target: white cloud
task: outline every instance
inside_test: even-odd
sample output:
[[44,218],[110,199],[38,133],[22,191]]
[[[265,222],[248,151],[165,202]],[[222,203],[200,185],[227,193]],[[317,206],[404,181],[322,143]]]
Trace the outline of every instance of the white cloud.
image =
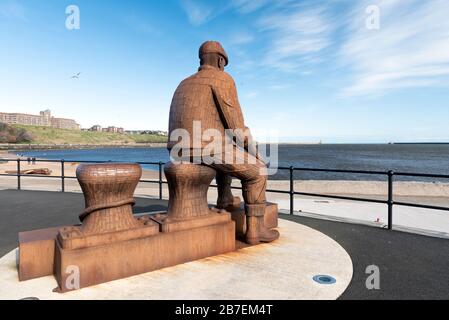
[[353,96],[377,94],[382,94],[394,89],[403,88],[432,86],[447,82],[449,75],[449,7],[447,1],[443,0],[412,1],[385,0],[376,2],[380,8],[380,30],[368,30],[365,26],[365,8],[373,1],[365,1],[354,9],[347,39],[343,44],[340,53],[343,64],[353,72],[349,86],[343,90],[343,96]]
[[[240,30],[230,35],[228,41],[234,53],[244,57],[244,45],[255,43],[263,47],[260,61],[262,66],[285,72],[292,72],[299,75],[315,74],[320,62],[334,62],[338,68],[341,95],[345,96],[378,95],[397,89],[447,85],[449,80],[449,6],[446,0],[362,0],[351,3],[343,1],[318,2],[310,1],[298,2],[286,0],[267,1],[263,0],[232,0],[229,4],[203,1],[183,0],[181,3],[188,16],[191,23],[197,26],[206,23],[220,14],[231,9],[243,14],[254,13],[249,18],[257,29]],[[369,5],[377,5],[380,9],[380,30],[370,30],[365,27],[368,16],[366,9]]]
[[10,0],[8,1],[3,2],[5,3],[0,4],[0,15],[9,18],[14,18],[26,21],[26,17],[25,8],[22,4],[15,0]]
[[266,16],[258,22],[262,29],[271,33],[272,38],[264,60],[266,64],[284,71],[297,71],[305,64],[315,63],[320,61],[322,51],[329,47],[332,42],[331,35],[332,37],[333,26],[325,8],[323,7],[308,8],[300,7],[294,7],[282,13],[277,13]]
[[203,25],[218,16],[230,10],[235,10],[241,14],[247,14],[256,11],[270,3],[270,0],[216,0],[212,1],[204,0],[180,0],[180,5],[187,15],[189,21],[192,25],[197,26]]
[[207,22],[214,17],[214,12],[213,8],[208,5],[207,3],[199,1],[189,0],[182,0],[180,3],[182,8],[186,12],[188,19],[191,24],[195,26],[199,26]]
[[250,13],[256,11],[270,3],[270,1],[268,0],[232,0],[232,4],[240,13],[245,14]]
[[240,32],[235,33],[230,36],[230,41],[228,42],[232,45],[242,45],[250,43],[254,41],[255,39],[254,35],[250,33],[244,31],[240,31]]

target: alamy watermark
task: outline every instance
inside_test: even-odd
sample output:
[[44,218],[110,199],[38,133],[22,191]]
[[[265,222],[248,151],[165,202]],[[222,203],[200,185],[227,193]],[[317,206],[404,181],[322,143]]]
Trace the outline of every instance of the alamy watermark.
[[375,5],[370,5],[366,7],[365,11],[368,16],[365,20],[365,25],[368,30],[379,30],[380,28],[380,10],[379,6]]
[[80,10],[78,6],[76,5],[69,5],[68,7],[67,5],[65,12],[67,16],[66,18],[65,25],[68,30],[79,30],[80,28]]
[[380,270],[378,266],[374,265],[370,265],[366,267],[365,272],[367,274],[369,274],[365,282],[365,285],[368,290],[374,290],[372,289],[379,290],[380,288]]
[[67,279],[66,277],[65,285],[66,289],[71,290],[75,290],[80,289],[80,271],[78,266],[74,265],[70,265],[66,267],[65,273],[68,274]]

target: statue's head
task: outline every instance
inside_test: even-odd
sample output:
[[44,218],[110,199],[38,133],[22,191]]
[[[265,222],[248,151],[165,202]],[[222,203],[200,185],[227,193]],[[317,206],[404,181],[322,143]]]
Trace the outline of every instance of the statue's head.
[[217,68],[223,71],[225,66],[228,64],[228,57],[225,51],[219,42],[215,41],[206,41],[200,46],[199,51],[200,65],[209,65]]

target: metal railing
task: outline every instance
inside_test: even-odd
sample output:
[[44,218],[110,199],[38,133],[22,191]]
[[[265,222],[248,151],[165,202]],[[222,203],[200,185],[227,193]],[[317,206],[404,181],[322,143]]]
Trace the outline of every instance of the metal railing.
[[[393,210],[394,206],[404,206],[427,209],[449,211],[449,207],[413,203],[394,200],[394,176],[449,179],[449,175],[400,172],[395,172],[391,170],[385,171],[348,170],[336,169],[305,168],[297,167],[281,167],[276,168],[279,170],[289,170],[289,190],[267,189],[266,192],[271,193],[288,194],[290,202],[289,207],[290,214],[294,214],[294,199],[295,195],[355,201],[383,204],[387,205],[388,211],[388,218],[387,227],[390,231],[393,226]],[[294,186],[294,173],[298,171],[338,173],[369,175],[380,175],[386,177],[388,190],[386,200],[346,196],[295,191]],[[112,161],[67,160],[33,159],[34,162],[39,162],[60,163],[61,167],[61,175],[57,176],[21,174],[21,163],[29,160],[19,159],[0,159],[0,161],[12,161],[17,163],[17,174],[0,173],[0,176],[17,176],[17,190],[21,190],[21,177],[24,176],[28,177],[61,179],[61,191],[65,193],[65,179],[76,179],[76,176],[65,176],[65,162],[76,163],[107,163]],[[163,200],[163,184],[167,183],[162,177],[164,162],[135,162],[140,165],[151,165],[158,166],[158,180],[148,180],[142,179],[138,182],[147,183],[154,183],[159,185],[159,199]],[[230,188],[241,190],[241,187],[233,186]],[[217,187],[217,185],[211,184],[211,187]]]

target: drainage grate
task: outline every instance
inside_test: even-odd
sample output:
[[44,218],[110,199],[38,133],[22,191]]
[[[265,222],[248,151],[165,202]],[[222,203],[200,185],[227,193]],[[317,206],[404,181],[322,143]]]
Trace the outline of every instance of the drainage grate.
[[317,275],[313,277],[313,279],[314,281],[320,284],[331,284],[336,283],[336,279],[331,276],[327,275]]

